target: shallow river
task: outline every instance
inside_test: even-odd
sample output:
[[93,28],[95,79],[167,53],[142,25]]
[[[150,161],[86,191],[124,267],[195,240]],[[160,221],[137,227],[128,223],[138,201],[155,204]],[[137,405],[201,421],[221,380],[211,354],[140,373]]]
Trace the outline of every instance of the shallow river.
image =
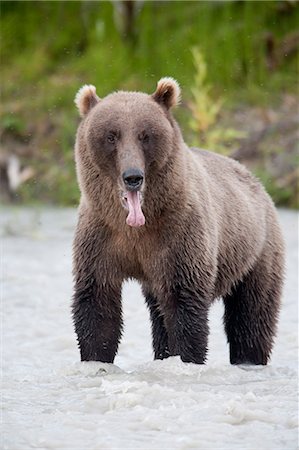
[[267,367],[235,367],[228,364],[228,350],[222,327],[222,306],[220,302],[213,306],[210,316],[209,362],[204,366],[182,363],[178,357],[153,362],[148,314],[138,284],[132,282],[125,285],[123,290],[125,331],[115,364],[81,363],[71,320],[70,303],[72,289],[71,266],[71,244],[77,212],[69,209],[41,209],[9,208],[0,210],[0,226],[2,237],[2,315],[3,359],[2,448],[7,450],[28,449],[160,449],[279,449],[296,450],[298,443],[297,414],[297,390],[298,338],[297,334],[298,266],[298,216],[295,212],[283,210],[279,212],[287,245],[287,272],[279,331],[271,362]]

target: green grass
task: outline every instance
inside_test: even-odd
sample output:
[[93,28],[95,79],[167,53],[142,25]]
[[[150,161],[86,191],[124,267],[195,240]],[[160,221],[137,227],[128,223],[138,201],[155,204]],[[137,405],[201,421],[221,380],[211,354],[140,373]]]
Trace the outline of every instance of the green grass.
[[65,204],[75,204],[78,198],[73,161],[73,146],[78,117],[73,101],[75,94],[81,85],[87,83],[96,84],[99,97],[117,89],[132,89],[153,92],[159,78],[166,75],[175,77],[181,84],[183,91],[183,105],[176,113],[187,136],[192,136],[189,129],[190,115],[185,103],[191,99],[191,87],[194,77],[194,70],[191,48],[197,45],[202,50],[208,66],[209,80],[215,96],[225,96],[227,108],[240,103],[259,105],[275,104],[282,92],[295,92],[298,72],[295,59],[287,61],[279,70],[270,73],[266,67],[264,38],[265,32],[271,32],[277,40],[296,28],[299,21],[299,7],[294,6],[290,13],[281,13],[278,8],[282,2],[258,1],[229,2],[149,1],[143,3],[136,19],[136,29],[137,39],[134,46],[124,39],[116,28],[114,20],[114,5],[107,1],[96,2],[64,1],[56,2],[40,1],[2,1],[0,22],[1,38],[2,102],[3,106],[0,116],[0,128],[21,139],[34,140],[34,158],[23,159],[25,164],[30,163],[36,171],[36,178],[22,187],[19,195],[25,202],[38,199]]

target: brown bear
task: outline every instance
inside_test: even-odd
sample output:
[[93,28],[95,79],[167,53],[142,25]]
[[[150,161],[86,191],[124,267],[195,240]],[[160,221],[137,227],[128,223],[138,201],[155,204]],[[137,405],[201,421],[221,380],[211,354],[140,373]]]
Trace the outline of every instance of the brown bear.
[[274,205],[258,180],[236,161],[207,151],[188,147],[184,142],[180,129],[169,110],[179,102],[180,90],[177,82],[171,78],[163,78],[158,83],[156,91],[153,95],[137,92],[115,92],[102,99],[97,96],[94,86],[84,86],[78,93],[75,100],[82,119],[78,129],[75,148],[76,169],[82,196],[79,209],[79,218],[74,243],[74,294],[72,312],[82,359],[113,363],[122,333],[122,315],[121,294],[123,281],[132,278],[140,281],[151,318],[154,356],[157,360],[178,354],[184,362],[205,363],[207,353],[209,308],[214,299],[222,297],[225,305],[224,324],[230,351],[231,364],[266,364],[270,356],[278,318],[283,278],[284,256],[283,241]]

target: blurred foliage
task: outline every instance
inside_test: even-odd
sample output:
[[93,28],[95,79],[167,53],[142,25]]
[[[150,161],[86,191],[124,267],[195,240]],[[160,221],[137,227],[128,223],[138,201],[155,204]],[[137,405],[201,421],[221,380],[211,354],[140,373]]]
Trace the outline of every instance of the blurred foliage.
[[[298,29],[299,17],[298,2],[238,1],[159,1],[131,2],[134,13],[126,18],[124,2],[96,1],[2,1],[0,20],[0,49],[2,81],[0,127],[4,151],[19,154],[23,164],[32,166],[36,175],[31,181],[23,184],[18,194],[22,201],[36,200],[64,204],[77,204],[78,195],[73,158],[73,146],[79,117],[72,101],[81,84],[90,83],[96,85],[99,97],[119,88],[153,92],[158,79],[163,76],[174,76],[181,85],[185,101],[176,113],[188,143],[198,138],[198,131],[203,132],[204,120],[212,121],[215,128],[224,112],[224,106],[217,105],[217,99],[226,99],[225,112],[243,105],[276,105],[284,92],[296,92],[298,70],[296,58],[290,57],[271,64],[273,52],[267,43],[272,41],[278,45],[291,32]],[[194,46],[201,49],[208,72],[205,81],[194,78],[200,74],[199,65],[195,71],[191,50]],[[190,110],[186,107],[192,98],[202,115],[197,129],[190,130]],[[220,144],[222,136],[206,132],[205,138]],[[200,95],[206,95],[207,106],[200,104]],[[200,91],[201,86],[211,86],[205,93]]]
[[244,132],[239,131],[233,128],[221,125],[218,120],[219,115],[223,107],[224,101],[223,97],[216,99],[212,98],[211,93],[211,85],[208,84],[208,77],[207,66],[203,54],[198,47],[194,47],[192,51],[195,69],[194,84],[191,88],[192,100],[190,103],[190,108],[192,113],[192,117],[189,123],[192,130],[196,133],[193,145],[212,150],[225,155],[230,155],[235,140],[245,136]]

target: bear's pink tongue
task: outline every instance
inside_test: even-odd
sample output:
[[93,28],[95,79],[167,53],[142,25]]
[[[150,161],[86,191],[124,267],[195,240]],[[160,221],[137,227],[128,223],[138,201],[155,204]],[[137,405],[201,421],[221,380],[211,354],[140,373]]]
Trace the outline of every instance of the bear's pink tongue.
[[145,224],[145,218],[142,211],[140,201],[140,192],[138,191],[130,192],[130,191],[126,193],[128,206],[129,210],[129,213],[127,217],[126,222],[129,226],[136,227],[137,227],[141,226]]

